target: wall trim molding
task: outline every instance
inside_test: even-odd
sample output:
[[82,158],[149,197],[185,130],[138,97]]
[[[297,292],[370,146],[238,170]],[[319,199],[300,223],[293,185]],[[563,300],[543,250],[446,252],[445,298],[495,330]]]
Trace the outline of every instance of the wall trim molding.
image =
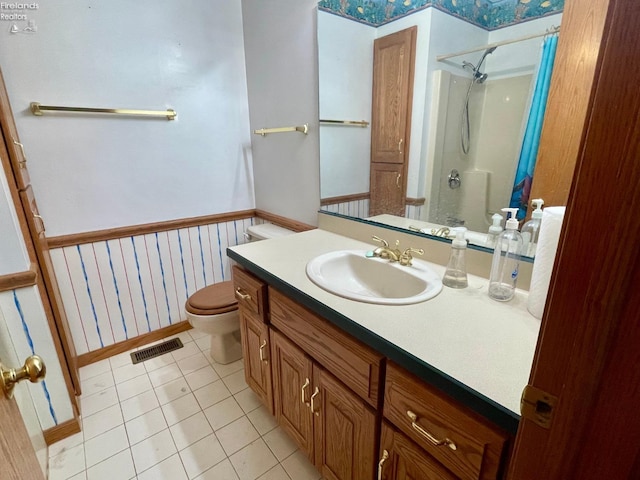
[[133,349],[171,336],[191,329],[192,328],[188,321],[185,320],[180,322],[121,342],[77,356],[78,368],[82,367]]
[[405,204],[411,206],[420,206],[424,205],[426,200],[423,196],[423,198],[415,198],[407,197],[405,201]]
[[37,268],[38,268],[36,264],[32,263],[28,271],[18,272],[4,275],[0,275],[0,292],[8,291],[12,290],[36,285],[38,279]]
[[49,446],[81,431],[80,422],[79,417],[72,418],[74,419],[66,421],[51,428],[44,430],[43,434],[46,445]]
[[370,198],[370,192],[363,192],[365,193],[344,195],[343,196],[329,197],[322,199],[320,203],[322,207],[323,206],[349,202],[362,200],[366,200]]
[[250,218],[256,215],[256,209],[247,210],[225,213],[179,219],[131,226],[120,227],[95,231],[50,237],[47,242],[50,249],[59,248],[115,239],[146,234],[192,227],[225,222]]
[[317,227],[293,220],[288,218],[277,215],[261,210],[255,210],[255,216],[262,219],[273,223],[297,232],[312,230],[316,229]]

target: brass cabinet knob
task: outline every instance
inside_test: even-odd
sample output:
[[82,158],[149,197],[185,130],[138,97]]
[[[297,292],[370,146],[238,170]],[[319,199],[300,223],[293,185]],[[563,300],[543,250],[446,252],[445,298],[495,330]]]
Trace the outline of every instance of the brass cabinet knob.
[[28,357],[25,361],[24,366],[18,369],[9,369],[0,363],[0,379],[5,395],[9,398],[13,398],[13,389],[16,383],[26,379],[33,383],[36,383],[44,379],[46,372],[46,367],[42,359],[36,355]]

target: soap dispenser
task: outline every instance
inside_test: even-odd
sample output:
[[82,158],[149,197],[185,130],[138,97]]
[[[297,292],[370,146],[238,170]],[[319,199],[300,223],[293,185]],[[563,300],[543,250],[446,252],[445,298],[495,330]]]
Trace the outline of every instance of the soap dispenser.
[[495,248],[497,238],[503,230],[502,225],[503,216],[497,213],[492,216],[492,224],[489,228],[486,241],[485,246],[489,248]]
[[458,227],[451,229],[455,232],[456,236],[452,243],[450,258],[444,275],[442,281],[443,285],[453,288],[466,288],[468,284],[466,268],[465,255],[467,244],[465,237],[465,233],[468,229],[464,227]]
[[542,215],[542,206],[544,203],[543,199],[535,199],[531,202],[535,209],[532,213],[531,219],[523,225],[521,232],[523,239],[523,247],[522,254],[531,257],[535,256]]
[[515,218],[519,208],[503,208],[502,211],[511,213],[511,217],[507,219],[505,230],[498,236],[493,256],[489,284],[489,289],[488,293],[490,298],[500,301],[508,301],[512,299],[515,293],[516,284],[519,270],[519,265],[523,241],[522,236],[518,230],[518,220]]

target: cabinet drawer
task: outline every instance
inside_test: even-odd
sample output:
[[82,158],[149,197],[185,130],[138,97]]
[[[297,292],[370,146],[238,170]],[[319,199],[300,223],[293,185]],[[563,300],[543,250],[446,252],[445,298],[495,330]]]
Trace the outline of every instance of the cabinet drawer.
[[286,297],[273,288],[269,286],[269,295],[271,323],[319,363],[374,407],[377,406],[380,384],[380,368],[384,357],[295,302]]
[[459,477],[464,480],[481,480],[497,479],[502,455],[507,439],[507,435],[497,430],[465,407],[457,405],[454,401],[397,366],[389,362],[387,370],[384,397],[384,416],[409,437]]
[[264,283],[246,271],[235,265],[233,267],[233,278],[235,294],[240,307],[246,312],[250,312],[261,318],[265,323],[267,322],[266,313],[266,297],[267,287]]

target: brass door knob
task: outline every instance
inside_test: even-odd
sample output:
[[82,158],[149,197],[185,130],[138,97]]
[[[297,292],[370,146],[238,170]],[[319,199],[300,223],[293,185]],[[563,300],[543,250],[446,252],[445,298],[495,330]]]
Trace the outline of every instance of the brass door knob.
[[33,383],[36,383],[44,379],[46,372],[46,367],[42,359],[36,355],[28,357],[25,361],[24,366],[18,369],[9,369],[0,363],[0,379],[5,395],[9,398],[13,398],[13,389],[16,383],[26,379]]

